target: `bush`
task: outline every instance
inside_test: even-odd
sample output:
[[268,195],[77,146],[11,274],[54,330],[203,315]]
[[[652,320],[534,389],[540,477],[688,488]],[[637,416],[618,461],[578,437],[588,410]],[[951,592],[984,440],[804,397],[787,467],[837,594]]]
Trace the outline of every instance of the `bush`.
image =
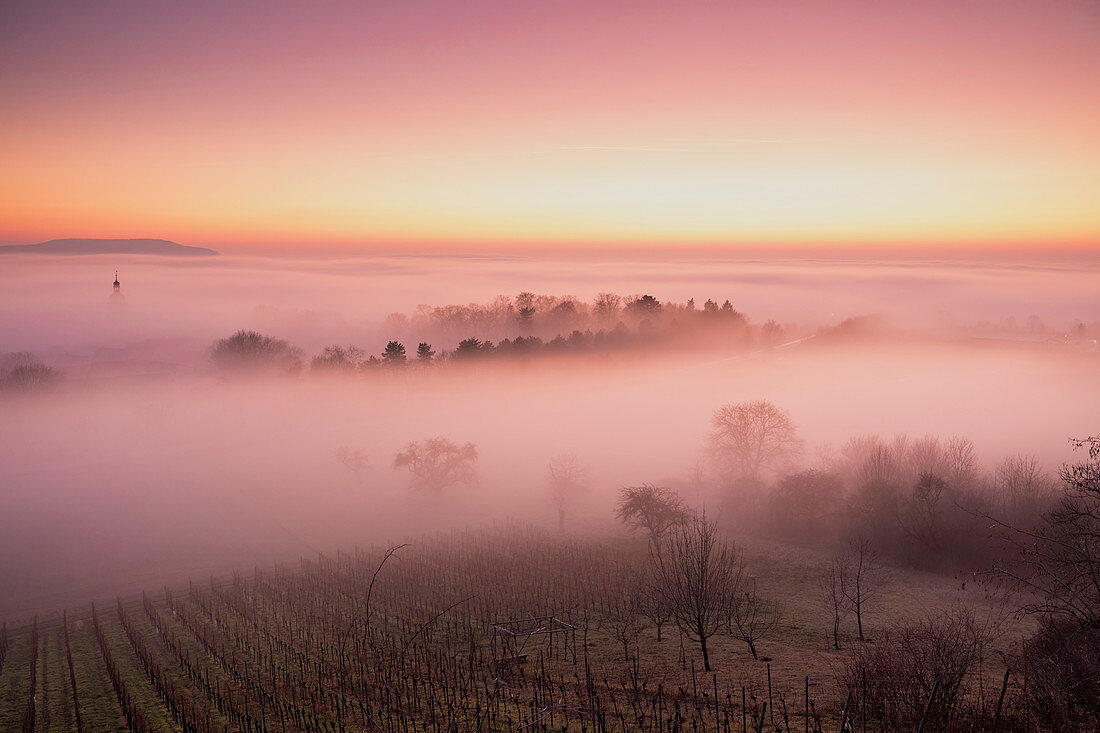
[[988,640],[988,631],[980,625],[969,611],[957,610],[915,621],[897,623],[885,631],[875,644],[861,645],[847,663],[843,680],[850,690],[862,690],[862,676],[865,670],[868,714],[880,720],[885,728],[895,729],[916,724],[923,719],[928,730],[944,730],[949,728],[969,690],[971,676]]
[[5,355],[0,365],[0,391],[21,392],[27,392],[52,386],[58,383],[62,376],[59,371],[42,363],[32,354],[25,352],[18,352]]

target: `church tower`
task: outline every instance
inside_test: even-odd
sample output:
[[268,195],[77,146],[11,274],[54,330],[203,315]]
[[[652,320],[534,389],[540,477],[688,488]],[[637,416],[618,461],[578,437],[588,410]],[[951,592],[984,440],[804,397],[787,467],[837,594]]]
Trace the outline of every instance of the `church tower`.
[[112,293],[110,298],[112,302],[121,303],[124,299],[120,287],[120,283],[118,279],[118,272],[116,270]]

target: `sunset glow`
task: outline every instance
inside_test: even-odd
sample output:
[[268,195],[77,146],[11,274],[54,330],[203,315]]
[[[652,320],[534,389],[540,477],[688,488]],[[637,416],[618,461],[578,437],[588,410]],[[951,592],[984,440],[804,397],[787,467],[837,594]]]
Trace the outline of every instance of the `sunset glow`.
[[8,3],[0,11],[0,157],[0,243],[23,243],[64,236],[157,236],[197,245],[330,247],[427,243],[788,244],[820,243],[1096,247],[1100,233],[1100,6],[1091,2],[845,2],[833,3],[372,2],[347,4],[70,2]]

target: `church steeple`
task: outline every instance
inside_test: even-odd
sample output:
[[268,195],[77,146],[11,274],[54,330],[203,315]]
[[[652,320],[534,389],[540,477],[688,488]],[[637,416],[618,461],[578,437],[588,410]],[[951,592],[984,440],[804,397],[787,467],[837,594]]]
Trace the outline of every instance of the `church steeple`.
[[121,292],[117,269],[116,271],[110,301],[116,304],[122,304],[124,301],[124,297]]

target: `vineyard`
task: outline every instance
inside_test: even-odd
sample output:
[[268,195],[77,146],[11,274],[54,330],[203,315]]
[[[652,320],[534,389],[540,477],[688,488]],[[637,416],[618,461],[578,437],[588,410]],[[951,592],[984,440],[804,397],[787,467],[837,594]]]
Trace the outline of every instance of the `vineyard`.
[[[509,527],[426,538],[409,545],[306,558],[293,567],[275,567],[168,588],[0,630],[0,729],[31,731],[382,731],[389,733],[468,731],[714,731],[837,730],[843,720],[852,730],[990,728],[1021,723],[1001,711],[1003,666],[995,668],[992,653],[977,673],[959,681],[950,705],[938,679],[930,697],[909,705],[903,697],[883,696],[883,683],[863,670],[853,678],[850,653],[830,649],[826,621],[808,593],[810,570],[793,568],[774,590],[792,589],[782,626],[757,660],[731,635],[714,638],[714,672],[704,672],[695,646],[667,622],[662,632],[624,598],[633,597],[648,559],[643,545],[624,541],[565,540],[525,528]],[[763,583],[783,561],[755,563]]]

